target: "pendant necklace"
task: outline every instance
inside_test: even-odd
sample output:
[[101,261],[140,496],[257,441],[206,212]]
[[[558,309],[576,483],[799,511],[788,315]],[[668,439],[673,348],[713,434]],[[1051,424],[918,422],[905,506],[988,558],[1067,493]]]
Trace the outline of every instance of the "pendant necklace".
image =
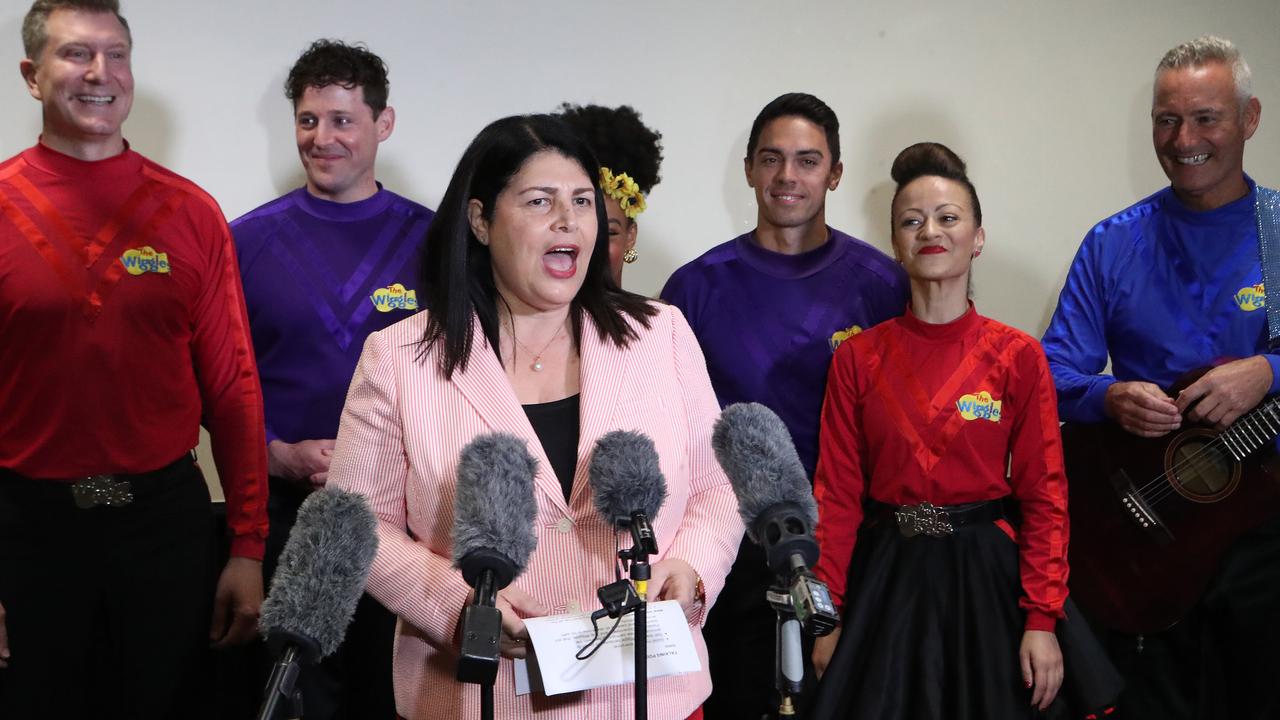
[[[541,372],[544,366],[541,362],[541,357],[547,350],[560,336],[564,332],[562,327],[544,346],[538,353],[534,354],[533,361],[530,367],[534,372]],[[514,324],[514,319],[511,320],[512,328],[512,338],[515,343],[527,353],[533,354],[531,350],[520,341],[516,335]]]

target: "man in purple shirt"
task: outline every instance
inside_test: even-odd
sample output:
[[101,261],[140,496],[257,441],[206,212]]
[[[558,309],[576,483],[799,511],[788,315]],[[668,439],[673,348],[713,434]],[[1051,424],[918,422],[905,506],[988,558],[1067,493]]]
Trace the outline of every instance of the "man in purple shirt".
[[[904,311],[909,291],[903,269],[874,247],[825,225],[825,196],[838,186],[841,176],[838,118],[826,104],[812,95],[791,92],[772,101],[757,116],[750,132],[744,164],[747,184],[755,190],[758,210],[756,229],[712,249],[673,273],[660,295],[684,313],[702,345],[712,383],[722,406],[738,402],[760,402],[775,411],[787,425],[810,479],[817,461],[819,419],[831,355],[843,339]],[[754,720],[777,710],[773,667],[774,614],[764,597],[771,580],[762,551],[746,540],[705,628],[714,691],[704,707],[707,719]]]
[[[387,68],[380,58],[364,48],[320,39],[297,60],[286,81],[286,95],[293,102],[297,148],[307,179],[306,185],[248,213],[231,224],[237,247],[252,335],[263,389],[271,491],[269,510],[271,525],[264,568],[269,577],[306,494],[324,485],[346,393],[366,336],[416,312],[418,252],[434,212],[384,189],[374,180],[377,146],[392,134],[396,114],[388,104]],[[305,669],[301,679],[307,718],[395,717],[390,674],[395,617],[369,596],[363,596],[343,646],[316,669]]]

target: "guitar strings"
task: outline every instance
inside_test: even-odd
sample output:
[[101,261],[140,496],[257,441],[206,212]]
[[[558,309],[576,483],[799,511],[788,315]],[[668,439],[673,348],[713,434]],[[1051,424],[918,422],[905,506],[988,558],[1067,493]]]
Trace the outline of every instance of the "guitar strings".
[[[1169,470],[1162,474],[1142,488],[1138,492],[1149,505],[1155,505],[1175,494],[1179,494],[1176,485],[1178,473],[1188,469],[1198,473],[1214,466],[1213,458],[1203,458],[1203,456],[1221,446],[1225,448],[1227,444],[1224,438],[1220,435],[1208,441],[1199,449],[1183,460],[1171,466]],[[1158,484],[1164,485],[1148,495],[1151,486]],[[1173,481],[1167,480],[1171,475],[1175,477]]]
[[[1275,423],[1280,421],[1274,412],[1277,401],[1273,401],[1252,411],[1233,424],[1230,428],[1209,440],[1199,449],[1183,460],[1173,465],[1170,469],[1136,491],[1149,505],[1155,505],[1178,491],[1177,487],[1167,479],[1173,474],[1177,483],[1177,473],[1186,469],[1201,471],[1214,465],[1213,458],[1199,462],[1206,453],[1217,450],[1220,445],[1226,447],[1227,453],[1235,462],[1227,436],[1234,431],[1244,438],[1235,438],[1237,444],[1250,445],[1256,440],[1261,440],[1257,447],[1250,448],[1244,453],[1246,457],[1259,450],[1270,442],[1274,441],[1276,433]],[[1161,491],[1148,494],[1152,485],[1163,484]],[[1242,431],[1250,431],[1254,437],[1250,437],[1248,433]],[[1198,463],[1198,467],[1189,467]]]
[[[1252,431],[1265,441],[1245,454],[1250,455],[1272,440],[1266,438],[1267,433],[1263,434],[1263,422],[1269,430],[1272,424],[1263,413],[1270,411],[1277,402],[1274,401],[1249,413],[1223,432],[1206,442],[1197,450],[1173,465],[1166,471],[1136,490],[1136,494],[1149,505],[1154,506],[1177,492],[1176,482],[1178,473],[1188,469],[1198,472],[1214,467],[1214,457],[1204,458],[1212,451],[1216,454],[1219,447],[1227,447],[1227,434],[1241,427]],[[1277,420],[1273,412],[1270,419]],[[1247,427],[1252,420],[1254,427]],[[1228,446],[1228,454],[1234,459]],[[1263,418],[1262,423],[1258,422],[1259,417]],[[1246,434],[1245,441],[1251,441]],[[1172,482],[1168,479],[1174,477]]]
[[[1213,458],[1208,458],[1201,461],[1206,454],[1226,445],[1225,435],[1230,429],[1208,440],[1197,450],[1173,465],[1166,471],[1144,485],[1136,489],[1136,494],[1149,504],[1157,504],[1177,490],[1168,479],[1172,474],[1175,478],[1179,472],[1186,470],[1202,471],[1213,466]],[[1163,488],[1156,488],[1157,492],[1151,492],[1152,487],[1163,484]],[[1250,413],[1244,420],[1249,419],[1254,413]]]

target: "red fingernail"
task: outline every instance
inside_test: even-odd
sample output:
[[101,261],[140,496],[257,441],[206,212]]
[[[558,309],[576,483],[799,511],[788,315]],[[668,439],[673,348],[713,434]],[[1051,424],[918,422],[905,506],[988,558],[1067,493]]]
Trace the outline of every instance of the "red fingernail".
[[1030,689],[1031,687],[1032,689],[1033,684],[1031,681],[1027,681],[1025,684],[1026,688]]

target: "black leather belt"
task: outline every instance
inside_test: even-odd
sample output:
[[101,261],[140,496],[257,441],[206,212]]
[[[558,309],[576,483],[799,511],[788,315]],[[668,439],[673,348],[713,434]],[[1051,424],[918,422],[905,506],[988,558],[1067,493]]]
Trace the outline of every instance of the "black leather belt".
[[[948,506],[935,506],[927,502],[916,505],[893,508],[893,514],[901,534],[906,537],[925,535],[932,537],[947,537],[964,526],[999,520],[1005,517],[1002,499],[988,501]],[[885,505],[886,510],[892,507]]]
[[32,479],[7,469],[0,468],[0,479],[21,484],[30,490],[63,496],[68,492],[77,508],[90,509],[101,506],[122,507],[131,504],[138,492],[146,494],[153,488],[166,482],[175,475],[193,466],[195,462],[194,451],[182,456],[177,460],[157,470],[133,474],[97,474],[75,478],[53,479]]

